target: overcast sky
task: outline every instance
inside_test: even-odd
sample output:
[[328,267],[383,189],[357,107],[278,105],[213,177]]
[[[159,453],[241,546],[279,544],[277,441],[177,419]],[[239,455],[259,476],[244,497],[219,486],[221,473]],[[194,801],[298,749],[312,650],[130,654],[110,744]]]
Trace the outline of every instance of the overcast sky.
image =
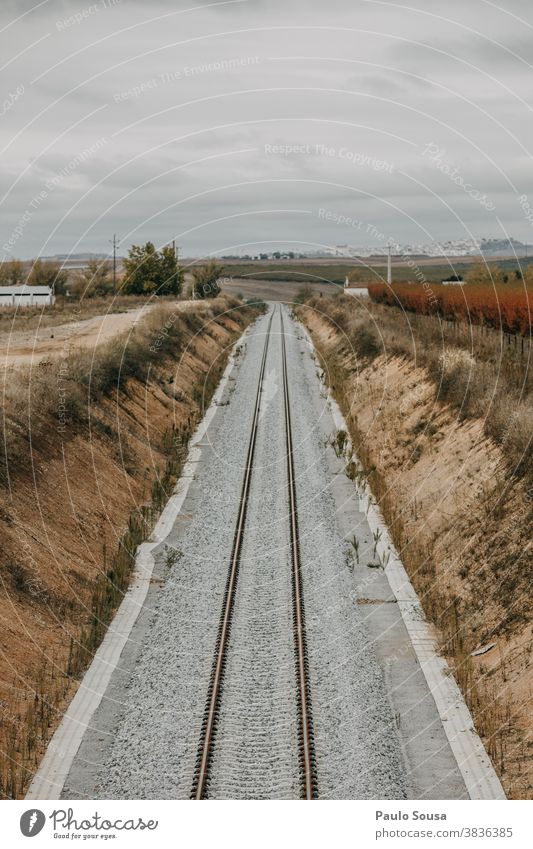
[[175,238],[186,255],[261,251],[281,245],[304,251],[339,244],[364,245],[509,235],[533,243],[527,203],[533,208],[533,83],[531,56],[533,5],[529,0],[469,0],[385,2],[362,0],[239,0],[206,4],[190,0],[99,0],[95,2],[2,0],[0,12],[2,80],[0,221],[2,254],[16,256],[107,250],[114,231],[125,246],[150,239],[160,245]]

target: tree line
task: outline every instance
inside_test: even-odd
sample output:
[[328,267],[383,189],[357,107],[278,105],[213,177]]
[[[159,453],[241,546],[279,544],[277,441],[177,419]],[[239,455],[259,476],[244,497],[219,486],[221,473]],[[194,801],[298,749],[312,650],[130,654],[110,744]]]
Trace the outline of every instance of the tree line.
[[[69,271],[56,262],[45,262],[39,259],[32,262],[29,272],[18,258],[0,263],[0,286],[29,284],[33,286],[42,285],[51,286],[57,295],[71,294],[81,298],[105,297],[116,293],[131,295],[177,296],[183,292],[185,271],[180,265],[173,246],[165,246],[158,250],[151,241],[143,245],[132,245],[123,261],[124,273],[115,282],[112,271],[112,265],[109,260],[91,259],[85,268],[78,271],[69,285]],[[221,292],[220,281],[224,268],[211,259],[205,264],[191,268],[192,279],[191,296],[201,299],[215,297]]]

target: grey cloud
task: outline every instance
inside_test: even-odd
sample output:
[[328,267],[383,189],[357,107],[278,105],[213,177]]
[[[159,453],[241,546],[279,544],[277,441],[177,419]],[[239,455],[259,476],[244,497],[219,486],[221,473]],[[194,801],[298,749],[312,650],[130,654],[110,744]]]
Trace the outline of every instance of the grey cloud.
[[[437,142],[468,179],[496,197],[498,214],[518,238],[530,235],[512,192],[491,157],[522,191],[529,191],[530,161],[518,142],[529,146],[531,119],[521,104],[478,72],[453,58],[460,55],[490,72],[523,97],[531,82],[527,68],[490,43],[496,36],[517,53],[524,50],[524,25],[482,3],[449,2],[443,13],[479,30],[488,37],[470,37],[454,23],[439,26],[423,12],[441,13],[442,5],[431,0],[418,12],[366,3],[265,0],[202,8],[206,4],[165,0],[150,5],[126,0],[61,32],[55,22],[80,10],[85,3],[51,0],[9,28],[8,58],[50,31],[50,37],[9,66],[4,92],[23,82],[25,94],[10,107],[0,126],[0,147],[9,146],[2,160],[3,183],[8,189],[28,165],[32,165],[0,208],[0,227],[9,233],[48,178],[101,138],[107,141],[52,190],[15,246],[15,254],[32,256],[47,242],[47,252],[66,252],[89,230],[77,249],[104,249],[110,231],[163,242],[200,225],[198,230],[182,237],[184,252],[203,252],[239,242],[296,240],[328,244],[347,242],[351,233],[326,225],[315,212],[324,205],[361,218],[408,241],[419,239],[424,226],[439,239],[463,235],[461,223],[439,203],[439,196],[480,236],[497,230],[495,221],[422,156],[424,143]],[[334,155],[265,155],[265,145],[321,144],[334,151]],[[341,150],[392,163],[392,173],[351,162]],[[0,28],[33,4],[6,2],[0,10]],[[506,8],[533,21],[531,6],[511,0]],[[306,209],[304,213],[253,214],[267,208]],[[214,226],[204,222],[242,213],[239,219]],[[66,212],[58,233],[46,241]],[[475,105],[465,104],[460,95],[467,95]],[[169,13],[162,21],[142,22]],[[358,36],[357,28],[375,33]],[[427,183],[426,190],[408,177]],[[220,188],[244,181],[243,187]],[[476,106],[489,111],[485,118]]]
[[374,94],[389,96],[398,95],[406,92],[409,87],[402,81],[398,79],[394,79],[391,74],[387,75],[383,74],[367,74],[359,77],[355,76],[350,77],[347,81],[347,87],[360,88]]

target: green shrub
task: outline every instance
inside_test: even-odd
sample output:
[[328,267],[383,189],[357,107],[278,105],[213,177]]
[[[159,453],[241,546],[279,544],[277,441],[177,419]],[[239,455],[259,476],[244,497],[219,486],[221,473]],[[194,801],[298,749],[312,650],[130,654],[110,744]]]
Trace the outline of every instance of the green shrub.
[[252,308],[252,309],[257,310],[261,313],[266,313],[268,308],[266,303],[260,298],[253,297],[246,300],[245,305]]
[[294,299],[294,303],[300,305],[304,304],[311,299],[313,295],[312,288],[309,286],[302,286],[298,291]]
[[358,323],[350,333],[350,341],[352,346],[360,358],[371,360],[378,356],[381,352],[381,348],[377,334],[374,329],[369,327],[362,323]]
[[221,290],[219,281],[224,271],[224,267],[213,260],[211,260],[204,265],[200,266],[196,266],[192,269],[194,297],[199,299],[214,298],[220,294]]

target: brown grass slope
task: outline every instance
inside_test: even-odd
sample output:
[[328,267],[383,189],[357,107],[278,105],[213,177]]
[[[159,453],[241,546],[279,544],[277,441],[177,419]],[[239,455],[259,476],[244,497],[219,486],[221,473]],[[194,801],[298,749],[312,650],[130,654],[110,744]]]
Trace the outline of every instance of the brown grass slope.
[[[484,336],[473,350],[444,336],[440,325],[406,323],[398,310],[343,298],[334,299],[314,298],[299,313],[311,331],[334,393],[345,414],[356,450],[429,619],[436,625],[443,652],[447,655],[506,791],[513,798],[532,796],[531,692],[532,688],[531,533],[533,506],[530,447],[532,402],[530,392],[517,389],[529,385],[530,379],[515,361],[490,365],[499,343]],[[470,654],[493,643],[493,648],[481,655]]]
[[0,792],[3,797],[21,796],[57,723],[126,588],[136,545],[149,533],[179,474],[188,438],[210,400],[234,341],[257,313],[227,298],[198,305],[196,312],[184,315],[158,309],[135,331],[93,351],[73,353],[57,363],[7,373],[4,385],[3,411],[4,461],[0,467],[0,531],[2,539],[0,570]]

